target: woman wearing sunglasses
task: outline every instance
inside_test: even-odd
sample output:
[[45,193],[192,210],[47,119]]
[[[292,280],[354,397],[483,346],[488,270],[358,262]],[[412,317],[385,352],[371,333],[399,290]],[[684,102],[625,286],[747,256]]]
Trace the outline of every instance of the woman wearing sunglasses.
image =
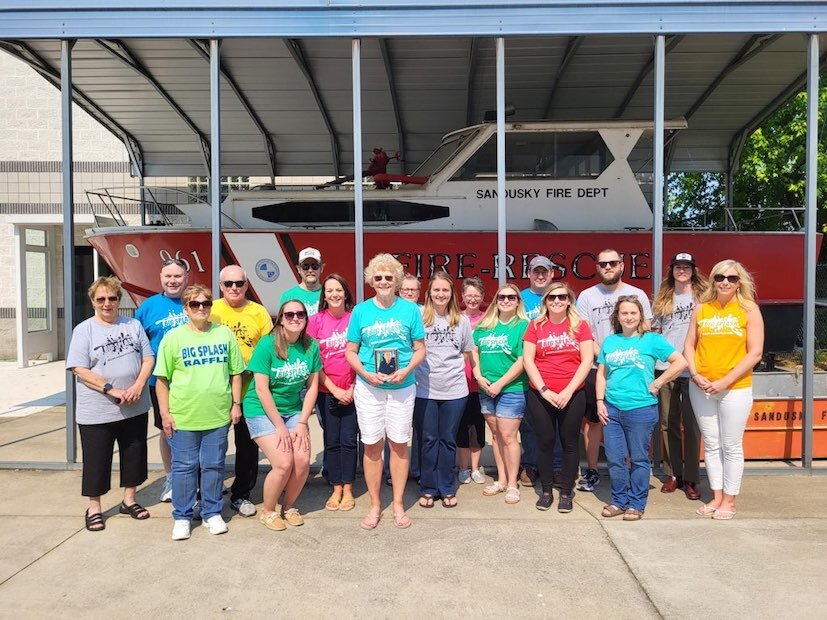
[[307,333],[319,343],[322,366],[319,381],[318,403],[320,414],[324,419],[323,429],[325,460],[328,480],[334,489],[325,505],[327,510],[349,511],[356,507],[352,489],[357,463],[357,445],[358,427],[353,397],[355,373],[345,358],[347,328],[349,323],[353,306],[353,297],[349,286],[340,274],[332,274],[325,278],[322,287],[322,298],[319,312],[310,317]]
[[174,525],[172,535],[173,540],[189,539],[199,473],[203,524],[213,534],[223,534],[229,530],[221,515],[223,485],[229,426],[241,420],[241,375],[246,368],[235,336],[226,326],[209,321],[213,302],[211,292],[207,287],[199,284],[186,287],[181,299],[189,322],[167,332],[161,341],[154,373],[157,378],[156,390],[164,432],[172,449],[172,496]]
[[752,404],[752,369],[761,360],[764,340],[764,325],[760,310],[754,299],[754,284],[751,276],[741,264],[733,260],[724,260],[715,265],[710,274],[711,286],[703,296],[693,314],[686,339],[684,352],[689,363],[689,371],[692,382],[689,389],[690,400],[704,441],[704,461],[714,499],[696,510],[698,515],[720,520],[731,520],[736,514],[735,504],[744,470],[743,435]]
[[514,285],[508,284],[500,288],[473,333],[475,348],[472,353],[473,357],[474,375],[480,390],[479,394],[482,412],[493,436],[493,448],[497,470],[497,480],[484,488],[483,494],[489,497],[505,491],[505,503],[516,504],[521,499],[517,483],[521,454],[517,434],[525,409],[525,393],[528,388],[528,381],[523,364],[523,339],[528,323],[519,289]]
[[358,376],[353,390],[361,439],[364,445],[364,473],[370,499],[370,508],[360,525],[365,529],[376,529],[381,517],[380,495],[382,472],[382,455],[385,438],[390,442],[390,469],[393,493],[392,508],[394,525],[399,528],[409,528],[412,520],[405,514],[403,495],[409,469],[408,441],[411,437],[412,418],[416,392],[414,371],[425,357],[424,337],[425,331],[419,308],[416,304],[398,297],[396,292],[403,280],[403,265],[390,254],[377,254],[368,264],[364,273],[366,283],[374,288],[376,296],[354,307],[348,328],[346,358]]
[[147,479],[147,432],[149,397],[145,387],[152,370],[154,358],[150,343],[139,321],[119,315],[119,305],[122,293],[120,280],[113,277],[99,277],[87,290],[96,314],[74,327],[65,365],[77,378],[76,416],[83,450],[82,495],[88,497],[89,503],[85,516],[85,528],[91,532],[105,529],[100,498],[110,490],[113,447],[117,441],[120,456],[120,484],[124,490],[119,512],[140,520],[149,518],[149,512],[136,502],[136,488]]
[[529,324],[524,337],[523,356],[526,371],[532,386],[527,395],[527,411],[537,438],[539,467],[542,493],[536,504],[538,510],[548,510],[552,503],[553,469],[553,451],[558,436],[563,449],[562,483],[557,512],[567,513],[572,511],[573,488],[579,465],[579,434],[586,407],[584,384],[594,359],[593,338],[588,323],[581,318],[574,306],[574,293],[565,283],[555,282],[548,286],[542,295],[539,316]]
[[[612,501],[601,510],[604,517],[623,515],[624,521],[637,521],[642,518],[647,503],[651,473],[651,463],[649,459],[649,445],[658,418],[657,395],[662,385],[678,376],[687,366],[685,359],[662,335],[647,330],[644,320],[644,310],[638,296],[620,296],[616,304],[611,319],[614,330],[604,341],[597,360],[596,395],[598,416],[604,427],[603,437],[610,478]],[[655,363],[658,359],[670,363],[657,380],[654,376]]]
[[460,313],[452,278],[446,272],[437,272],[432,275],[427,291],[423,311],[426,353],[425,361],[416,369],[416,397],[414,421],[421,444],[420,477],[420,507],[433,508],[435,498],[440,498],[444,507],[451,508],[457,506],[455,466],[456,460],[456,436],[468,396],[468,387],[465,375],[465,363],[473,347],[471,326],[468,318]]
[[[248,390],[244,400],[244,415],[252,437],[272,466],[263,483],[263,508],[259,519],[269,530],[280,531],[286,529],[285,523],[299,527],[304,521],[295,503],[307,480],[310,457],[310,441],[308,421],[313,412],[318,393],[318,375],[322,367],[318,343],[307,334],[308,314],[305,305],[299,300],[290,300],[283,303],[275,319],[272,332],[260,340],[253,353],[248,369],[252,373],[255,389]],[[281,512],[276,512],[276,505],[283,491],[284,497]],[[302,399],[302,392],[306,387],[306,393]]]

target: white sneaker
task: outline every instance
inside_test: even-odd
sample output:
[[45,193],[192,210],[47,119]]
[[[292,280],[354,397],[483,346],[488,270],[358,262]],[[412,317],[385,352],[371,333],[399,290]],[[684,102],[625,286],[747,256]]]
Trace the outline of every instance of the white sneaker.
[[211,534],[216,535],[227,533],[228,529],[227,525],[221,516],[222,515],[214,515],[207,519],[202,523],[203,527],[208,528]]
[[485,477],[483,473],[479,470],[474,470],[470,476],[472,481],[478,484],[485,484]]
[[190,520],[175,520],[172,532],[172,540],[182,540],[189,539],[191,535],[191,527]]
[[248,517],[253,517],[256,513],[256,508],[254,504],[248,499],[237,499],[232,501],[230,505],[231,509],[236,511],[243,516]]
[[471,469],[461,469],[458,474],[458,481],[462,484],[467,484],[471,482]]

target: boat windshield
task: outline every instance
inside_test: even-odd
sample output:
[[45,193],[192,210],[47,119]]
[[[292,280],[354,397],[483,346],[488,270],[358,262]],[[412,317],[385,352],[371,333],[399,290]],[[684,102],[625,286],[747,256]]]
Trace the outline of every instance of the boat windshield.
[[441,144],[416,170],[413,174],[415,176],[429,177],[441,170],[446,163],[470,140],[474,138],[478,134],[479,130],[473,130],[462,134],[452,136]]
[[[614,158],[597,131],[570,132],[566,131],[520,132],[506,133],[506,177],[511,178],[536,178],[571,179],[596,178],[613,162]],[[492,135],[453,176],[451,180],[467,180],[496,177],[496,135]]]

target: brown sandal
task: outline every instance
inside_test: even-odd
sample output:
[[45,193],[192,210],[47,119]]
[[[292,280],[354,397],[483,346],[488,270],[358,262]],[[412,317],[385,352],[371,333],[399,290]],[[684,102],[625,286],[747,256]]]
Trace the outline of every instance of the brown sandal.
[[603,517],[608,518],[614,517],[625,514],[626,511],[620,508],[613,504],[608,505],[604,506],[601,513]]

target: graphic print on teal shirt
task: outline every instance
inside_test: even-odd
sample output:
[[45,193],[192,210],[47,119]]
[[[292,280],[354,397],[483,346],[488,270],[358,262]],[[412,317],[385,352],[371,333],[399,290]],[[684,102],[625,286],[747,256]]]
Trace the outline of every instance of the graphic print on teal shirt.
[[613,334],[607,337],[603,344],[597,362],[605,365],[607,383],[605,399],[616,408],[625,411],[655,404],[658,398],[649,392],[648,386],[654,379],[655,360],[665,361],[676,350],[662,335],[647,331],[643,336],[634,335],[628,338],[620,334]]

